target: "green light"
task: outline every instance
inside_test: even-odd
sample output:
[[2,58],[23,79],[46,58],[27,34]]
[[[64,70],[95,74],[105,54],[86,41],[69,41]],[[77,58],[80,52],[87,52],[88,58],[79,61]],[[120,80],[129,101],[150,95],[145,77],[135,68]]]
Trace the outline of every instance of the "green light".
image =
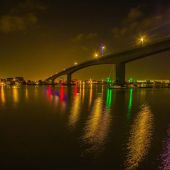
[[107,83],[110,84],[112,83],[112,78],[111,77],[107,77],[106,80]]
[[129,83],[131,83],[133,82],[133,78],[129,78],[128,82],[129,80]]
[[128,111],[128,118],[129,120],[131,116],[131,112],[133,101],[133,88],[131,88],[129,92],[130,94],[129,93],[129,98]]
[[108,87],[107,91],[107,95],[106,99],[107,97],[106,101],[106,105],[107,109],[110,109],[112,102],[112,89],[109,89]]

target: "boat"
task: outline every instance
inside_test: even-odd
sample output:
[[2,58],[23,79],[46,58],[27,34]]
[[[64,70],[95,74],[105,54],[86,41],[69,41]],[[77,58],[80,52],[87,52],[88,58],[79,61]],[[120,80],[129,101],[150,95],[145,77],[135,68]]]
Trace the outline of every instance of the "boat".
[[117,85],[109,85],[109,87],[107,88],[114,89],[125,89],[126,87],[127,86]]

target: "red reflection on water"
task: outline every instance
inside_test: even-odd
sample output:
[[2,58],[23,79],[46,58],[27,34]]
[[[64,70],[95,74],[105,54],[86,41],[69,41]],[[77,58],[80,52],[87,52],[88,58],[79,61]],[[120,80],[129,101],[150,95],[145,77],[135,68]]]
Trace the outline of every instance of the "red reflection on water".
[[51,102],[52,99],[52,90],[51,86],[48,86],[47,92],[48,98]]
[[60,101],[64,101],[64,86],[62,84],[60,87]]
[[74,87],[74,96],[77,96],[78,92],[78,87],[77,82]]

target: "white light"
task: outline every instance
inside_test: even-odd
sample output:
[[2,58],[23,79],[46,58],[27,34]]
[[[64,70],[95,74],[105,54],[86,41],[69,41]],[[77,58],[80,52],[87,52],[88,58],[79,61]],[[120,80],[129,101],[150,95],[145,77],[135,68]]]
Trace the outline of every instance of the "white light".
[[98,53],[95,53],[94,56],[96,58],[100,57],[99,56]]

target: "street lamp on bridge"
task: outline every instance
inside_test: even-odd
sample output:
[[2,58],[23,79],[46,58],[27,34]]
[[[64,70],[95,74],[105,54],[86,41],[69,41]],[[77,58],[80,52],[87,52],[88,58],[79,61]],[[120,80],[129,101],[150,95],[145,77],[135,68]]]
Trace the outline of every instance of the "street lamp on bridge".
[[137,43],[139,45],[143,46],[145,44],[147,44],[145,43],[149,40],[148,39],[146,35],[143,35],[139,37]]
[[101,55],[104,56],[105,45],[104,47],[104,44],[101,48]]
[[94,56],[96,58],[100,57],[99,56],[98,53],[95,53]]
[[142,46],[143,46],[144,40],[145,40],[143,36],[141,38],[140,36],[140,41]]
[[74,62],[75,67],[77,65],[79,64],[76,62]]

